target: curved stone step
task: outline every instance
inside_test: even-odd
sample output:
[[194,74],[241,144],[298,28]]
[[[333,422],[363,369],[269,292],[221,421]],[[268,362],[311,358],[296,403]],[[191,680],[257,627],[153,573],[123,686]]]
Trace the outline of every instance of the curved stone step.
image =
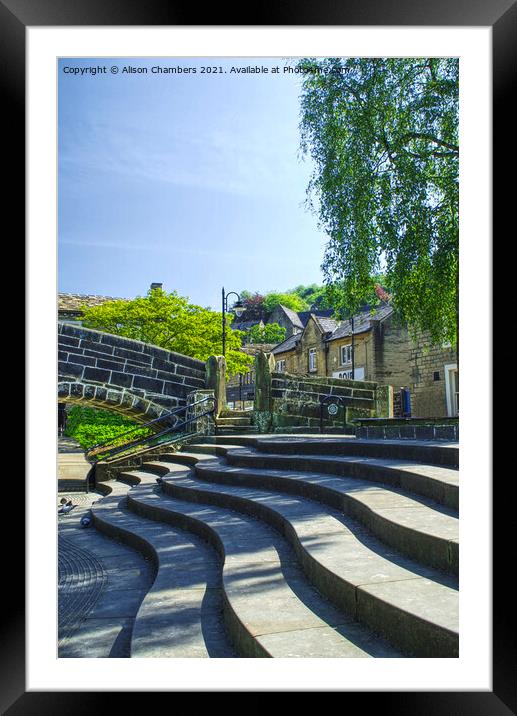
[[291,454],[331,454],[407,460],[413,462],[457,468],[459,463],[459,447],[457,443],[450,443],[410,440],[386,440],[360,439],[353,436],[338,436],[334,434],[302,433],[290,434],[271,433],[255,435],[216,436],[204,438],[203,442],[223,445],[231,442],[263,451]]
[[292,470],[325,473],[351,478],[356,478],[388,484],[431,499],[443,505],[457,510],[459,505],[459,474],[457,470],[441,467],[388,459],[347,456],[308,455],[300,456],[258,452],[247,448],[228,451],[226,458],[229,464],[238,467],[249,467],[276,470]]
[[[156,575],[151,588],[144,598],[137,612],[131,636],[131,657],[146,658],[233,658],[237,655],[227,637],[222,618],[223,605],[221,583],[221,569],[218,555],[201,539],[180,529],[145,519],[125,509],[120,494],[105,498],[92,506],[95,526],[105,534],[131,545],[152,559],[156,568]],[[154,477],[147,474],[145,482],[155,484]]]
[[208,462],[196,466],[196,473],[202,479],[223,484],[242,485],[276,491],[282,491],[319,501],[356,519],[374,535],[383,541],[411,558],[440,570],[458,574],[459,558],[459,529],[457,516],[451,511],[429,502],[419,502],[400,490],[381,488],[376,483],[329,476],[324,474],[237,468]]
[[[291,548],[276,531],[252,518],[224,508],[181,500],[159,493],[148,484],[131,491],[128,495],[128,507],[138,514],[195,532],[212,543],[224,561],[222,577],[224,595],[225,621],[231,637],[241,656],[252,657],[326,657],[353,658],[374,656],[381,657],[401,657],[400,653],[374,634],[337,610],[317,593],[304,579]],[[191,472],[187,469],[177,466],[177,475],[186,476]]]
[[[459,526],[456,511],[421,497],[417,499],[398,488],[382,487],[377,483],[353,478],[333,477],[323,473],[224,466],[220,461],[215,460],[203,449],[207,446],[192,444],[187,452],[178,453],[167,461],[147,461],[143,466],[163,474],[175,464],[195,465],[198,476],[202,479],[227,484],[247,485],[275,491],[285,491],[320,501],[358,520],[377,537],[409,557],[425,564],[457,575],[459,568]],[[232,455],[230,446],[208,446],[218,448],[217,453],[227,455]]]
[[257,439],[254,445],[258,450],[270,453],[295,454],[299,455],[312,454],[351,456],[397,459],[453,468],[459,467],[459,448],[457,443],[435,443],[428,441],[402,440],[364,440],[364,439],[329,436],[324,439],[317,436],[297,436],[286,438],[270,436]]
[[[341,609],[360,620],[408,653],[420,656],[458,656],[458,605],[457,582],[430,568],[423,567],[390,551],[349,518],[316,502],[290,495],[234,486],[202,484],[177,467],[174,471],[162,477],[163,490],[180,499],[188,499],[243,511],[269,523],[284,534],[291,542],[306,573],[319,590]],[[198,469],[204,473],[208,464],[205,460]]]

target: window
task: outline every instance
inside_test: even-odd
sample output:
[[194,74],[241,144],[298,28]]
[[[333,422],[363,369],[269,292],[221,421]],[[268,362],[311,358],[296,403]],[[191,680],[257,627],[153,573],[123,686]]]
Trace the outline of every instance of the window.
[[309,372],[316,372],[317,368],[317,352],[315,348],[311,348],[308,353],[309,361]]
[[352,362],[352,344],[348,345],[341,346],[341,365],[346,365]]
[[278,360],[276,364],[276,370],[279,372],[285,372],[286,368],[286,360],[284,359],[280,360]]

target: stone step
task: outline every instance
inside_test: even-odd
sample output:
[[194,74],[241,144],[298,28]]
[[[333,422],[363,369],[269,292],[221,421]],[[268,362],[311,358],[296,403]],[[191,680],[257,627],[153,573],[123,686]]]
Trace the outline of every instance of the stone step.
[[58,479],[58,492],[64,492],[68,493],[71,492],[85,492],[87,488],[87,482],[86,478],[82,477],[83,478],[76,478]]
[[459,449],[457,443],[448,444],[406,440],[383,440],[377,441],[343,437],[339,438],[333,437],[322,438],[315,436],[307,435],[302,437],[298,436],[292,436],[288,438],[270,436],[257,439],[253,446],[259,450],[270,453],[293,454],[297,455],[316,454],[398,459],[453,468],[457,468],[459,463]]
[[225,418],[242,417],[251,419],[254,411],[238,410],[227,409],[220,412],[219,415],[220,418]]
[[424,498],[417,499],[400,489],[380,487],[378,483],[362,480],[334,477],[321,473],[308,473],[283,470],[263,470],[251,468],[237,468],[214,461],[202,461],[196,465],[196,472],[200,479],[222,484],[241,485],[276,491],[282,491],[319,501],[356,519],[373,534],[383,541],[411,558],[440,570],[458,574],[459,556],[459,528],[457,512]]
[[364,479],[391,485],[433,500],[445,506],[457,510],[459,505],[459,472],[453,469],[398,460],[391,460],[384,458],[368,458],[349,456],[306,455],[302,456],[258,452],[254,450],[244,448],[227,452],[227,462],[236,467],[250,467],[275,470],[292,470],[325,473],[351,478]]
[[[339,476],[331,477],[327,473],[307,472],[302,470],[243,467],[232,464],[235,456],[255,457],[256,453],[239,447],[190,444],[189,452],[183,451],[165,461],[147,461],[142,467],[164,474],[177,463],[196,467],[197,474],[202,479],[225,484],[237,484],[277,491],[284,491],[319,501],[356,519],[373,534],[402,553],[427,565],[458,575],[459,563],[459,524],[457,511],[420,496],[416,497],[400,487],[384,486],[375,481]],[[211,456],[206,447],[226,457],[227,464]],[[255,465],[254,460],[248,460],[250,465]]]
[[[119,494],[104,499],[92,507],[95,526],[103,533],[137,548],[152,559],[155,565],[156,575],[151,588],[144,598],[137,612],[132,631],[130,655],[137,658],[235,658],[237,655],[227,637],[222,618],[223,602],[220,561],[216,552],[198,537],[177,528],[147,520],[124,508]],[[144,475],[148,480],[154,484],[154,478]]]
[[[194,532],[210,542],[218,550],[224,565],[222,571],[222,585],[224,596],[224,616],[229,636],[242,657],[314,657],[318,658],[399,657],[403,655],[373,633],[329,604],[304,578],[292,549],[278,533],[270,527],[252,518],[221,507],[177,499],[166,494],[160,494],[148,484],[129,491],[127,507],[139,515]],[[187,477],[190,471],[186,468],[180,469],[175,475]]]
[[243,427],[251,425],[251,420],[250,416],[238,417],[222,417],[218,416],[215,421],[217,426],[221,426],[222,427],[226,426],[237,427]]
[[332,509],[306,499],[286,494],[233,486],[202,484],[180,468],[162,477],[163,490],[174,498],[241,511],[270,524],[282,532],[292,544],[306,574],[317,588],[340,609],[353,618],[363,622],[407,654],[421,656],[456,656],[458,651],[457,612],[457,581],[428,567],[424,567],[395,553],[370,535],[353,520]]
[[[312,454],[354,456],[395,459],[453,468],[457,468],[459,463],[459,449],[457,443],[448,443],[425,441],[401,440],[363,440],[350,436],[323,435],[314,433],[296,434],[268,434],[246,435],[234,435],[236,442],[268,453],[293,454],[297,455]],[[202,439],[204,443],[224,444],[231,441],[228,437],[218,435]]]

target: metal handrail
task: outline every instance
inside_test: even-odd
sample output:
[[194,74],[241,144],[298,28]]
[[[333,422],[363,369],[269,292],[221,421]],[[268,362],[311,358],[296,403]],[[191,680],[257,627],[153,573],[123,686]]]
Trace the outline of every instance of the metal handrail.
[[[85,453],[85,457],[90,461],[97,462],[102,459],[108,459],[119,453],[128,451],[132,448],[144,443],[158,439],[168,434],[176,433],[182,428],[202,418],[215,412],[215,403],[211,409],[186,420],[178,422],[174,425],[155,433],[127,442],[109,447],[110,444],[119,439],[134,432],[135,430],[145,428],[155,423],[162,421],[171,416],[188,410],[196,406],[209,401],[215,402],[213,396],[208,396],[196,402],[175,409],[147,423],[138,426],[107,441],[91,446]],[[162,441],[162,445],[171,441]]]
[[99,447],[106,445],[122,437],[142,428],[147,427],[157,422],[160,422],[178,413],[183,412],[190,408],[209,400],[214,400],[213,396],[206,396],[206,397],[187,406],[180,406],[144,424],[138,425],[123,433],[121,433],[115,437],[103,442],[95,444],[89,448],[87,452]]

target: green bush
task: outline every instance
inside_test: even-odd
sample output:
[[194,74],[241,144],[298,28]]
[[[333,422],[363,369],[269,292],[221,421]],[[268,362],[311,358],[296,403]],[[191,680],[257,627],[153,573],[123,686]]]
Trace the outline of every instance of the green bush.
[[137,428],[139,424],[119,414],[109,411],[79,406],[73,406],[69,412],[64,434],[78,441],[83,449],[87,449],[99,443],[103,443],[136,428],[126,437],[121,438],[121,443],[153,434],[152,430],[148,428]]

